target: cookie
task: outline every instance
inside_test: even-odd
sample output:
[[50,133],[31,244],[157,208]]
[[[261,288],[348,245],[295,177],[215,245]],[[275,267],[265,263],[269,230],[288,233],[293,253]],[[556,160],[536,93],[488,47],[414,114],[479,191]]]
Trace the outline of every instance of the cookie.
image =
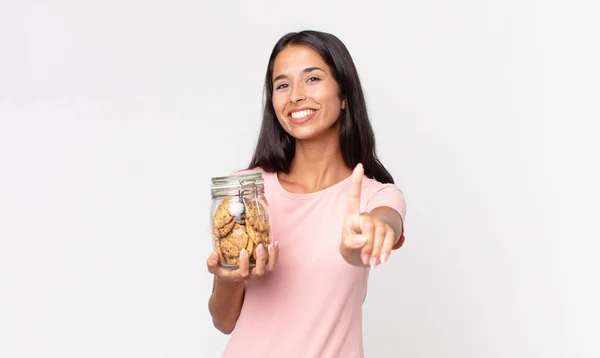
[[233,228],[236,223],[235,220],[231,220],[230,222],[226,224],[222,227],[215,227],[213,231],[214,235],[218,237],[223,237],[227,235]]
[[247,243],[246,251],[248,252],[249,258],[252,254],[255,259],[256,257],[256,255],[254,253],[254,246],[255,246],[253,241],[252,240],[248,240],[248,245]]
[[224,258],[221,250],[220,243],[220,238],[218,237],[214,237],[215,246],[215,250],[218,254],[220,261],[223,262],[224,260]]
[[239,265],[239,258],[237,257],[228,257],[225,259],[225,263],[229,265]]
[[265,248],[270,244],[270,239],[269,232],[259,231],[255,229],[252,225],[246,225],[247,233],[250,239],[254,244],[256,246],[262,243]]
[[265,232],[269,230],[269,225],[268,216],[266,211],[262,205],[256,200],[251,201],[247,202],[245,214],[246,214],[246,221],[248,226],[252,226],[256,231]]
[[250,241],[251,241],[256,245],[258,245],[260,242],[260,232],[256,231],[252,226],[248,225],[246,225],[247,234],[248,234]]
[[249,237],[245,229],[245,227],[239,224],[235,223],[231,231],[227,235],[220,239],[220,246],[223,256],[225,260],[228,264],[237,264],[238,262],[239,255],[242,249],[246,248],[248,245]]
[[225,199],[218,207],[213,217],[213,224],[214,228],[222,228],[226,225],[233,221],[233,217],[229,211],[230,199]]

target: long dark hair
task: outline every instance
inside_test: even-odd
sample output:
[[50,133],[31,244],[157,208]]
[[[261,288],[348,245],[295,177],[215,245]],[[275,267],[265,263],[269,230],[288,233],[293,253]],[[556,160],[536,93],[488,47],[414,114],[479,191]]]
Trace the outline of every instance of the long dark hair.
[[270,56],[264,86],[264,101],[262,125],[253,157],[248,169],[259,167],[268,172],[280,172],[289,173],[292,160],[295,154],[295,139],[284,130],[277,119],[273,106],[272,98],[273,92],[272,76],[275,58],[288,45],[303,45],[314,49],[328,65],[340,90],[340,97],[346,101],[346,107],[342,112],[340,118],[340,146],[345,164],[350,168],[354,168],[359,162],[363,164],[365,175],[382,183],[394,183],[393,178],[377,158],[374,133],[368,117],[365,99],[357,71],[351,56],[345,45],[334,35],[322,32],[308,30],[306,31],[288,33],[279,40],[274,47]]

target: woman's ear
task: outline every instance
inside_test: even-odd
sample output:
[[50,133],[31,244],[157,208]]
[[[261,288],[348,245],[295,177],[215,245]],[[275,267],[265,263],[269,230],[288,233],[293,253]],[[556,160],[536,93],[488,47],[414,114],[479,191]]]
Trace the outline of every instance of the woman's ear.
[[346,106],[346,101],[344,98],[341,103],[341,109],[344,110],[345,110]]

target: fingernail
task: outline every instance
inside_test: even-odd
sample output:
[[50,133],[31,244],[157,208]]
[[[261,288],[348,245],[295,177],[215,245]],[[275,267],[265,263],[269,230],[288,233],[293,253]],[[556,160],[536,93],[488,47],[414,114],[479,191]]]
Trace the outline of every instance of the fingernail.
[[383,263],[384,263],[388,260],[388,256],[387,253],[383,253],[381,257],[382,264]]
[[376,265],[377,267],[378,261],[377,257],[373,257],[370,259],[370,263],[371,269],[375,269]]
[[268,246],[268,250],[270,254],[273,254],[274,252],[274,248],[273,244],[271,244]]
[[369,261],[370,255],[368,254],[364,254],[362,257],[362,261],[365,265],[369,263]]
[[355,235],[353,238],[353,242],[355,247],[359,247],[365,243],[367,239],[364,235]]
[[257,252],[262,255],[264,252],[264,248],[262,244],[259,244],[258,249],[257,247]]
[[240,253],[240,257],[245,258],[247,257],[247,251],[244,249],[246,248],[242,249]]
[[218,254],[216,252],[212,252],[210,256],[210,258],[213,262],[217,262],[218,260]]

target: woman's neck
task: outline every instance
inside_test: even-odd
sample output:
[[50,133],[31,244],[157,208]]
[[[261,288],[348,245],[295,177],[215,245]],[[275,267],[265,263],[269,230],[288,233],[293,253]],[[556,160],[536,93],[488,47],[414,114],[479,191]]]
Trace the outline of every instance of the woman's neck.
[[339,138],[336,132],[334,139],[330,138],[324,138],[308,141],[296,140],[296,148],[295,155],[292,161],[289,174],[279,173],[278,177],[281,183],[288,191],[300,193],[310,193],[319,191],[334,185],[350,176],[352,171],[345,163],[342,154],[339,143]]

